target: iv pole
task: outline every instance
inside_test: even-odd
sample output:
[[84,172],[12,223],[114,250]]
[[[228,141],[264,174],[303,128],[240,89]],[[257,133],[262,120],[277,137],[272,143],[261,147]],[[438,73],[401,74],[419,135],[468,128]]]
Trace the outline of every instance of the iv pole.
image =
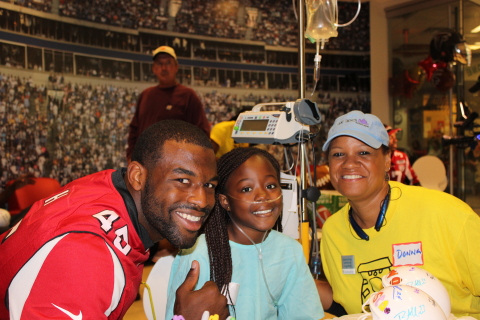
[[[337,0],[330,1],[326,0],[321,0],[316,4],[309,8],[309,24],[307,32],[305,20],[306,16],[305,12],[306,8],[305,3],[309,0],[298,0],[299,40],[298,38],[299,52],[298,80],[299,82],[299,99],[305,99],[306,83],[305,54],[305,36],[307,35],[310,40],[314,39],[317,45],[317,50],[315,58],[315,70],[314,75],[315,87],[320,79],[320,63],[321,59],[320,50],[320,40],[322,44],[321,47],[323,50],[323,44],[331,37],[337,37],[337,27],[346,27],[355,21],[360,12],[361,4],[361,0],[358,0],[358,7],[357,12],[353,18],[348,23],[342,24],[338,24],[338,11]],[[300,240],[307,262],[310,263],[309,215],[307,209],[307,181],[309,181],[307,174],[306,141],[301,141],[299,146],[300,158],[300,197],[299,201],[300,231]],[[312,239],[316,239],[316,224],[312,225]],[[312,224],[315,223],[315,206],[313,206],[312,213]],[[312,32],[312,29],[319,29],[318,32]],[[323,4],[329,8],[322,7]],[[319,19],[312,19],[316,16]]]
[[[304,254],[308,263],[309,263],[310,253],[309,230],[309,222],[307,208],[307,199],[302,195],[302,191],[307,189],[306,154],[306,146],[304,141],[302,141],[299,146],[300,158],[300,191],[301,197],[299,202],[300,220],[300,238]],[[298,43],[299,47],[299,63],[298,70],[299,78],[298,76],[299,86],[299,98],[304,100],[306,91],[305,60],[305,0],[298,0],[299,30],[299,39]]]

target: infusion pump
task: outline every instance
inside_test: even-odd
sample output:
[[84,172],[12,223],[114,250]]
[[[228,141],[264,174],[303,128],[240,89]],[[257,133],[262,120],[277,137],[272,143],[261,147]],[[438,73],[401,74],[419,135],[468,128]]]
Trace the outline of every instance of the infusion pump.
[[[243,112],[239,115],[234,126],[232,137],[236,143],[269,144],[285,144],[302,142],[306,140],[307,136],[310,131],[309,126],[302,124],[295,119],[294,110],[294,105],[299,102],[283,102],[279,103],[269,103],[259,104],[253,107],[252,111]],[[261,111],[262,108],[267,106],[282,106],[278,111]]]

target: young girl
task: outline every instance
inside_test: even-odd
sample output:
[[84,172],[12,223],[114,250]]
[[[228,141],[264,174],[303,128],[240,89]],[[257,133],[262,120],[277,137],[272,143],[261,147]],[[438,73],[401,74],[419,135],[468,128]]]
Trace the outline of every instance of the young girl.
[[[166,319],[172,319],[175,291],[184,280],[194,259],[200,262],[200,276],[195,290],[200,289],[208,279],[214,281],[226,296],[236,300],[235,305],[230,307],[230,314],[238,320],[299,319],[321,319],[324,315],[317,289],[308,267],[300,244],[295,240],[279,232],[272,230],[282,212],[282,191],[280,185],[280,170],[278,162],[268,152],[255,148],[236,148],[221,157],[218,163],[218,185],[216,191],[216,204],[205,226],[204,233],[198,239],[194,247],[182,251],[178,254],[172,267],[169,286]],[[232,290],[225,290],[230,282],[239,284],[238,294]]]

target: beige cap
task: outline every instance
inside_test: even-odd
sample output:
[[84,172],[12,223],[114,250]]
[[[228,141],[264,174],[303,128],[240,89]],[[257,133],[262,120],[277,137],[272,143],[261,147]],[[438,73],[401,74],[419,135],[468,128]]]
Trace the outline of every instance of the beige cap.
[[155,60],[156,56],[161,53],[165,53],[171,55],[176,61],[177,59],[174,49],[168,46],[161,46],[159,47],[153,51],[153,60]]

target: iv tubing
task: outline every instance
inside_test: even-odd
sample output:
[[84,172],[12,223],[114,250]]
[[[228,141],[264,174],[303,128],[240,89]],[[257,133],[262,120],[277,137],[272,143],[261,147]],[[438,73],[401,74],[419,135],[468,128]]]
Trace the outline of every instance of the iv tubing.
[[277,198],[273,199],[269,199],[262,201],[252,201],[244,200],[234,197],[229,194],[225,194],[228,196],[236,200],[252,204],[256,204],[267,203],[274,202],[278,200],[283,197],[283,194],[280,194]]
[[[315,92],[316,88],[320,79],[320,64],[322,56],[318,53],[320,53],[320,43],[318,40],[316,43],[316,54],[314,60],[314,81],[315,83],[311,95],[312,97]],[[321,44],[322,50],[324,47],[325,39],[321,39]]]
[[264,269],[263,259],[262,250],[262,245],[269,230],[265,231],[262,241],[260,244],[260,250],[255,243],[238,225],[231,217],[230,218],[233,223],[242,234],[251,241],[258,253],[262,271],[263,278],[268,292],[273,303],[275,307],[279,306],[277,300],[276,302],[272,294],[268,285]]
[[[336,23],[335,26],[340,27],[345,27],[349,25],[355,21],[358,16],[360,12],[361,6],[361,0],[358,0],[358,8],[356,13],[352,20],[351,19],[348,23],[342,24],[340,24]],[[335,2],[336,4],[336,1]],[[337,12],[338,14],[338,11]]]
[[348,22],[344,24],[338,24],[338,13],[337,0],[333,0],[332,3],[332,8],[331,12],[328,12],[326,8],[324,7],[325,16],[327,20],[331,23],[333,22],[329,19],[329,13],[334,16],[332,20],[336,22],[332,24],[336,26],[337,27],[345,27],[353,23],[359,15],[361,7],[361,0],[358,0],[358,6],[357,11],[354,17]]

